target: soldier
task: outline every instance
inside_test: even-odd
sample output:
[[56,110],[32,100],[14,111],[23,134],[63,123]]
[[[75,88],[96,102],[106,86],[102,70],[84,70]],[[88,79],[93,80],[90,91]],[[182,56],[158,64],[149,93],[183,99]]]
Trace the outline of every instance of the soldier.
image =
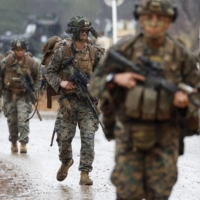
[[29,83],[27,79],[26,84],[33,84],[34,89],[36,92],[39,88],[39,76],[40,78],[39,70],[39,66],[37,62],[33,60],[31,53],[26,52],[28,46],[27,42],[23,39],[14,39],[11,43],[11,50],[7,54],[1,61],[1,66],[0,87],[2,91],[4,103],[3,110],[4,114],[7,119],[8,126],[9,130],[9,140],[11,143],[11,152],[18,152],[18,148],[17,141],[21,142],[20,143],[20,153],[27,153],[27,149],[26,145],[29,141],[29,122],[24,122],[28,119],[29,115],[32,111],[32,106],[31,102],[30,97],[25,89],[22,85],[21,81],[22,76],[29,76],[32,83]]
[[[1,95],[0,96],[0,113],[2,111],[3,103],[3,101]],[[0,53],[0,62],[2,60],[4,56],[2,56],[4,55]]]
[[94,158],[94,142],[95,132],[98,128],[98,121],[94,117],[87,104],[84,99],[78,97],[78,90],[74,82],[68,81],[70,75],[68,71],[63,68],[63,62],[68,58],[75,55],[75,61],[78,66],[89,78],[102,55],[102,50],[88,42],[88,37],[89,31],[95,37],[99,37],[93,27],[91,27],[91,23],[87,18],[76,16],[69,21],[66,33],[71,34],[71,40],[67,40],[68,42],[64,43],[62,47],[55,51],[47,68],[47,71],[45,76],[48,82],[56,92],[60,92],[59,107],[55,126],[55,130],[57,134],[57,141],[59,148],[59,158],[62,163],[60,168],[57,173],[57,181],[63,181],[67,176],[68,170],[73,164],[71,143],[75,135],[77,123],[80,130],[81,144],[79,171],[81,171],[80,184],[83,185],[92,185],[93,183],[88,174],[92,171],[92,165]]
[[0,60],[2,60],[4,56],[2,56],[4,55],[0,53]]
[[135,36],[127,36],[111,48],[92,76],[89,88],[91,95],[99,98],[102,103],[103,121],[105,125],[107,136],[110,139],[114,137],[116,141],[116,164],[111,176],[111,181],[116,186],[117,200],[140,200],[144,198],[147,200],[167,200],[177,179],[177,163],[178,155],[182,152],[182,141],[183,137],[181,128],[178,121],[179,119],[184,121],[185,128],[188,128],[184,135],[194,134],[198,127],[198,108],[189,102],[187,94],[181,91],[169,94],[161,88],[155,88],[149,84],[145,85],[147,81],[144,76],[131,72],[130,69],[121,64],[116,62],[117,58],[110,53],[114,51],[131,61],[137,65],[141,70],[142,63],[138,56],[143,55],[152,62],[156,62],[163,71],[164,78],[176,85],[182,82],[194,87],[200,87],[200,76],[195,64],[193,57],[188,52],[185,47],[166,33],[169,26],[176,18],[176,9],[174,9],[168,0],[142,0],[135,10],[135,17],[138,19],[142,32]]

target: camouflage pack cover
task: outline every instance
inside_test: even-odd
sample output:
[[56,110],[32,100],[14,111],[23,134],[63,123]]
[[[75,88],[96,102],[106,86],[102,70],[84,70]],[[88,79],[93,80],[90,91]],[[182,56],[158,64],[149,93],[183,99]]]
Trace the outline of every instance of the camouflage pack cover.
[[12,40],[10,44],[12,49],[12,50],[17,49],[22,49],[27,50],[28,48],[28,42],[23,39],[15,39],[13,40]]
[[138,19],[140,15],[149,14],[154,13],[167,16],[172,18],[172,21],[176,21],[175,20],[177,16],[177,9],[174,7],[172,5],[169,0],[141,0],[141,2],[135,6],[134,15],[136,19]]

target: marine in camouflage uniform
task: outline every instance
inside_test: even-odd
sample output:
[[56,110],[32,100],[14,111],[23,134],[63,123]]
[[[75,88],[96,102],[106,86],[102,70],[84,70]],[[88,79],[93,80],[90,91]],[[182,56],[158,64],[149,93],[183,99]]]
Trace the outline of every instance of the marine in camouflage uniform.
[[[162,89],[155,90],[142,84],[136,83],[145,81],[145,77],[134,73],[126,69],[119,71],[116,66],[121,64],[115,62],[111,56],[107,54],[95,71],[91,79],[89,90],[92,96],[96,96],[102,103],[103,119],[108,139],[115,138],[116,142],[116,164],[111,176],[112,183],[116,186],[117,200],[140,200],[144,198],[147,200],[167,200],[177,179],[177,161],[181,148],[183,133],[179,124],[177,119],[183,120],[185,125],[189,132],[184,133],[186,135],[194,134],[193,130],[197,130],[198,126],[198,108],[189,102],[187,94],[179,90],[172,96]],[[188,51],[177,41],[170,36],[166,32],[171,22],[175,20],[176,11],[167,0],[142,0],[135,10],[135,15],[139,22],[142,32],[135,36],[127,36],[111,48],[133,62],[141,66],[142,64],[138,58],[138,56],[142,55],[159,64],[163,71],[164,77],[175,84],[182,82],[194,87],[200,87],[200,75],[196,67],[194,59]]]
[[98,121],[94,117],[87,104],[83,98],[79,98],[76,93],[77,92],[76,87],[73,82],[68,81],[69,73],[65,70],[63,70],[63,62],[72,55],[75,56],[75,62],[89,78],[102,55],[102,49],[93,45],[88,42],[88,33],[91,32],[93,36],[98,37],[97,33],[86,18],[77,16],[71,19],[68,24],[68,28],[66,32],[72,35],[72,40],[67,42],[53,54],[45,76],[48,82],[56,92],[60,92],[59,107],[55,126],[55,130],[57,133],[57,141],[59,148],[59,158],[62,163],[57,175],[57,181],[63,181],[67,176],[69,167],[73,164],[72,153],[72,146],[71,144],[76,132],[76,125],[80,128],[81,145],[79,171],[81,171],[80,185],[92,185],[93,181],[89,178],[88,173],[92,171],[92,165],[94,158],[94,144],[95,132],[98,128]]
[[32,110],[32,106],[30,98],[25,90],[21,84],[20,77],[27,74],[31,77],[33,86],[36,92],[39,88],[39,78],[40,76],[38,67],[39,67],[38,63],[33,59],[31,53],[25,52],[27,49],[27,42],[23,39],[16,39],[11,42],[11,49],[7,54],[1,61],[1,66],[0,87],[2,91],[4,104],[3,109],[4,114],[7,119],[8,126],[9,130],[9,140],[11,143],[11,152],[18,152],[18,148],[17,141],[21,142],[20,143],[20,153],[27,153],[27,149],[26,145],[29,141],[29,122],[25,122],[28,118]]
[[3,54],[0,53],[0,59],[1,61],[4,57]]
[[[0,113],[2,110],[3,104],[3,100],[1,96],[0,97]],[[4,55],[0,53],[0,62],[2,60],[4,56],[2,56]]]

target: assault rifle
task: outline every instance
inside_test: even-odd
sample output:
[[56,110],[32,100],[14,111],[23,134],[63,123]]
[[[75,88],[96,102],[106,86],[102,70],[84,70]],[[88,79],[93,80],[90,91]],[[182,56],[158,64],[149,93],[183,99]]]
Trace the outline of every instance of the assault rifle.
[[[65,60],[63,64],[63,70],[66,69],[68,69],[68,73],[70,74],[68,81],[74,82],[76,86],[76,93],[79,98],[83,98],[84,100],[87,104],[95,119],[97,119],[103,130],[104,128],[104,127],[102,123],[99,119],[99,116],[97,108],[95,104],[93,103],[98,100],[96,100],[91,97],[88,92],[87,87],[89,83],[89,77],[87,77],[77,65],[74,60],[74,56],[71,56],[71,57]],[[75,67],[75,69],[73,68],[74,67],[68,64],[72,63]]]
[[16,81],[20,81],[21,83],[22,88],[24,88],[30,98],[31,103],[32,103],[34,106],[37,101],[36,98],[34,94],[35,90],[33,85],[31,77],[27,74],[26,75],[22,75],[20,76],[22,77],[18,78],[13,77],[12,80]]
[[20,81],[21,83],[21,85],[27,93],[30,98],[31,103],[34,105],[37,101],[35,95],[33,94],[35,91],[32,81],[29,76],[30,75],[22,75],[20,76],[22,77],[18,78],[13,77],[12,80],[15,81]]
[[[37,100],[34,94],[35,91],[32,79],[29,74],[23,75],[25,74],[21,74],[20,78],[17,78],[13,77],[12,80],[16,81],[20,81],[21,83],[22,88],[24,88],[24,89],[27,93],[30,98],[31,103],[34,105],[36,104]],[[37,111],[37,107],[36,110],[38,117],[40,120],[41,122],[42,120],[42,119],[38,110]],[[25,120],[28,121],[29,121],[29,119]]]
[[[171,93],[173,94],[179,90],[181,90],[185,92],[185,93],[189,95],[189,99],[195,106],[200,107],[200,103],[190,96],[197,93],[195,91],[194,93],[194,88],[184,83],[180,83],[177,85],[165,79],[163,75],[163,71],[159,64],[160,63],[153,62],[147,58],[142,56],[138,56],[140,60],[143,65],[138,66],[131,61],[129,60],[119,53],[113,50],[110,50],[106,53],[108,54],[108,58],[111,58],[112,62],[112,63],[119,72],[124,72],[127,68],[135,73],[142,75],[145,77],[145,81],[143,83],[139,83],[139,84],[143,84],[145,88],[146,87],[151,88],[156,90],[160,88],[164,89],[166,92]],[[200,90],[199,88],[198,90],[198,94],[199,94]]]

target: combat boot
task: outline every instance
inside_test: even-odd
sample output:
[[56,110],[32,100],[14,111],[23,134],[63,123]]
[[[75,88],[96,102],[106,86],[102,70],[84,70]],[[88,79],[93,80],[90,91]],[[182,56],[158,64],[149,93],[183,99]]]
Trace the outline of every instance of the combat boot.
[[78,184],[83,185],[93,185],[93,181],[90,179],[88,174],[90,173],[86,171],[81,171],[80,183]]
[[57,173],[57,179],[58,181],[62,181],[67,177],[69,168],[72,166],[74,161],[73,160],[72,158],[68,163],[62,163],[60,168],[59,169]]
[[21,142],[20,147],[20,153],[27,153],[27,150],[26,143]]
[[12,142],[11,145],[11,150],[14,154],[14,152],[18,152],[18,149],[17,142]]

